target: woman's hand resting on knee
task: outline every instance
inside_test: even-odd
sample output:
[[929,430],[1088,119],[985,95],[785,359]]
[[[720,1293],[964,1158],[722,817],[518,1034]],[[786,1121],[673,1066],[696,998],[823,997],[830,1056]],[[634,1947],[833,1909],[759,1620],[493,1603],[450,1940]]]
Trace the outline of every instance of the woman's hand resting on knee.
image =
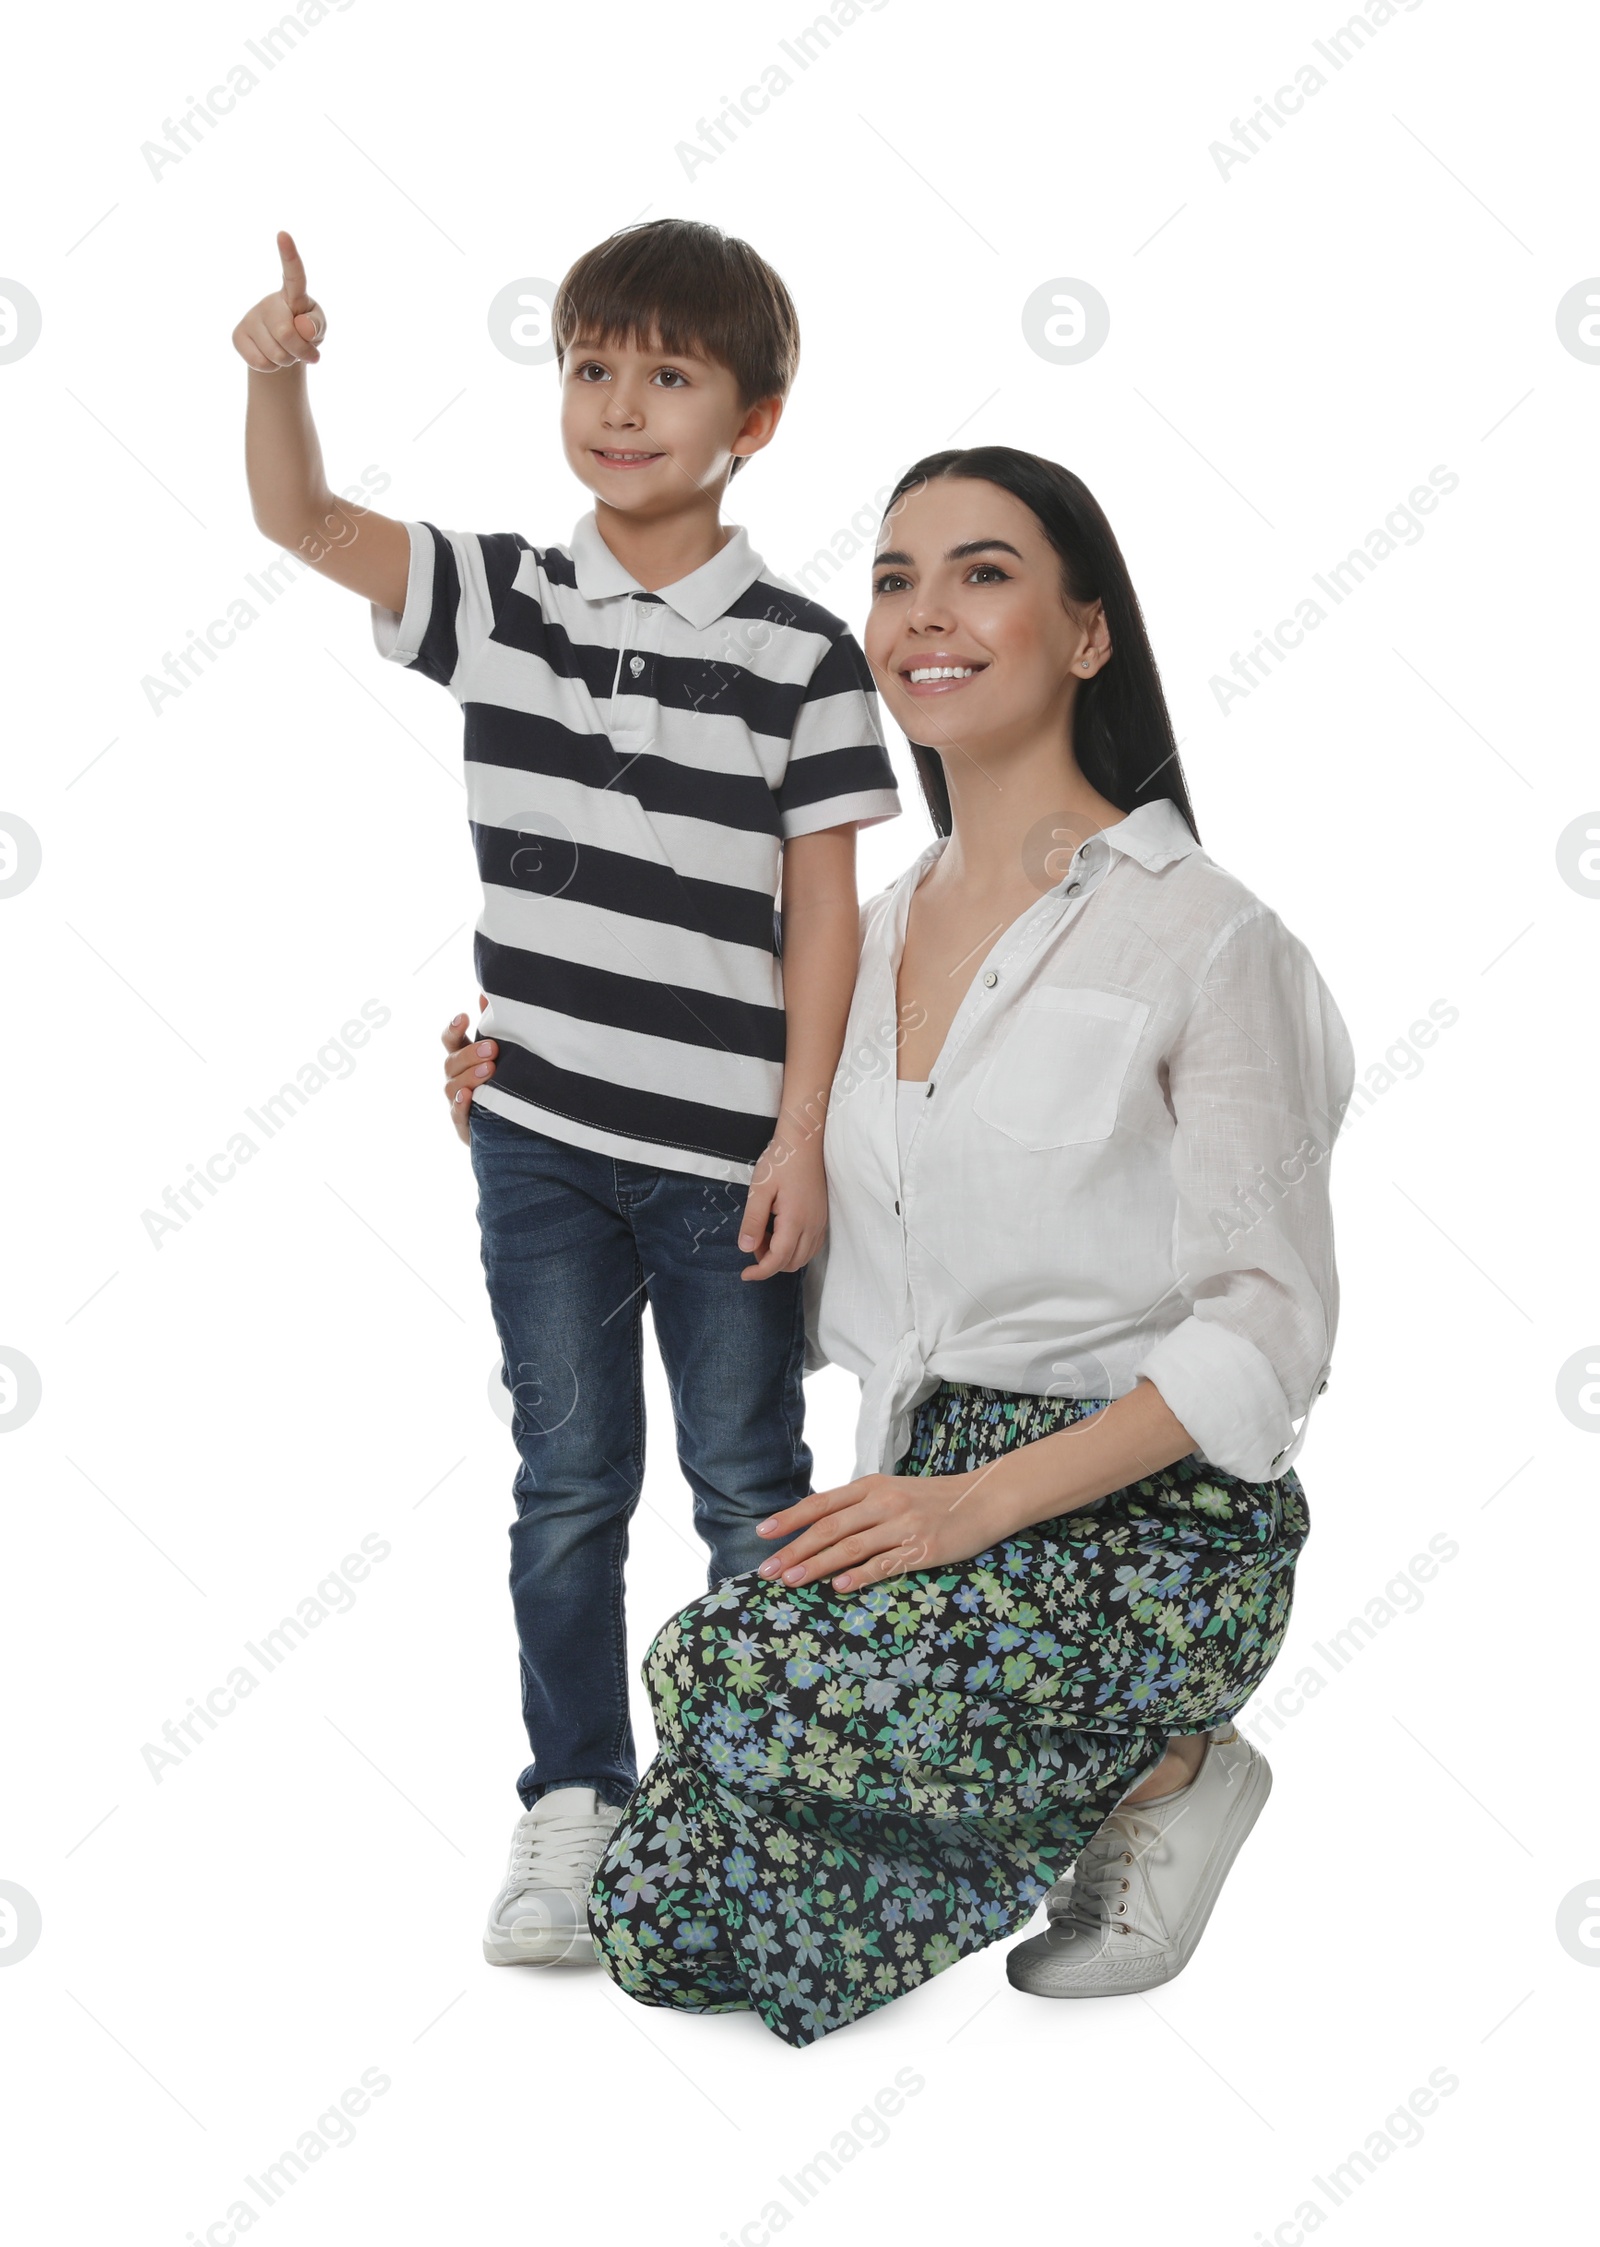
[[852,1591],[911,1570],[939,1567],[974,1557],[1005,1533],[986,1500],[992,1469],[965,1474],[932,1476],[869,1475],[832,1491],[813,1494],[759,1525],[758,1535],[775,1536],[804,1532],[760,1566],[763,1576],[797,1586],[832,1576],[835,1591]]
[[1194,1452],[1195,1442],[1150,1380],[1141,1376],[1132,1391],[1075,1424],[1011,1452],[973,1472],[925,1476],[871,1474],[833,1490],[810,1495],[759,1525],[758,1535],[793,1539],[761,1566],[761,1575],[796,1587],[831,1576],[835,1591],[850,1592],[902,1573],[963,1562],[1040,1522],[1092,1503]]

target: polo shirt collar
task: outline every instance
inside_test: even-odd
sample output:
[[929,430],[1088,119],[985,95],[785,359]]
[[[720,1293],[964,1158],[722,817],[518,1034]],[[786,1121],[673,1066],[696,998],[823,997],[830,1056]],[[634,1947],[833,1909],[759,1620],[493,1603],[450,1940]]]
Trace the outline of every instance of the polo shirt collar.
[[[674,584],[656,589],[653,596],[698,630],[704,630],[717,621],[761,575],[765,564],[752,547],[744,528],[735,526],[723,547],[698,568]],[[585,600],[598,601],[644,590],[606,545],[591,511],[575,526],[570,546],[578,592]]]

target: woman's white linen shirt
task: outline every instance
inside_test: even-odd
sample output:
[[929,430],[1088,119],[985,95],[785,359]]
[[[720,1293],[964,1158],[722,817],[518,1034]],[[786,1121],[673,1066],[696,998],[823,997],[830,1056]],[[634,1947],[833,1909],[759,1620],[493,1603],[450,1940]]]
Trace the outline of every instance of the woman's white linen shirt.
[[901,1155],[897,1132],[898,971],[911,895],[945,846],[940,839],[864,910],[859,975],[824,1137],[831,1209],[828,1243],[807,1274],[811,1366],[834,1361],[863,1379],[855,1473],[890,1472],[908,1444],[912,1410],[943,1379],[1038,1395],[1118,1397],[1148,1377],[1212,1464],[1249,1480],[1271,1480],[1299,1454],[1312,1400],[1327,1383],[1339,1303],[1329,1193],[1329,1153],[1353,1085],[1353,1055],[1343,1020],[1306,949],[1273,912],[1199,848],[1174,803],[1146,803],[1081,845],[1061,881],[996,939],[956,1013]]

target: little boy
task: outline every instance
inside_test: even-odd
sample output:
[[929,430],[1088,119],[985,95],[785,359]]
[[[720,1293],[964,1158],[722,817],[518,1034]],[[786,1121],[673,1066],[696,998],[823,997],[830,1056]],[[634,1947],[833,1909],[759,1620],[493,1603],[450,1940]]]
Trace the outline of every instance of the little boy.
[[678,1449],[716,1582],[768,1557],[754,1525],[810,1491],[810,1455],[803,1438],[801,1272],[827,1223],[820,1127],[843,1036],[857,954],[854,830],[900,809],[864,658],[841,622],[774,577],[720,510],[729,479],[774,436],[799,355],[795,310],[779,277],[746,245],[702,224],[667,219],[624,230],[577,260],[554,306],[565,458],[596,501],[565,548],[393,520],[335,499],[325,476],[305,388],[327,330],[291,237],[279,235],[283,287],[246,314],[233,339],[251,368],[246,457],[256,524],[371,603],[378,651],[442,684],[464,708],[468,813],[485,891],[475,962],[489,1005],[469,1116],[484,1260],[519,1450],[511,1577],[531,1760],[517,1783],[524,1810],[483,1940],[492,1963],[574,1963],[592,1956],[584,1902],[591,1874],[636,1779],[622,1595],[628,1527],[643,1477],[642,1311],[647,1301],[673,1397]]

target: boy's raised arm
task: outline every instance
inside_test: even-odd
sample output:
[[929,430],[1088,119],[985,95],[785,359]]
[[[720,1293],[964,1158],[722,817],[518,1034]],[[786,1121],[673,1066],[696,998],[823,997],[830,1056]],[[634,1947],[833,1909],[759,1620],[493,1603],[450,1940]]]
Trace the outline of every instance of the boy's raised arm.
[[291,235],[278,233],[282,286],[253,307],[236,326],[232,342],[251,370],[246,425],[246,465],[255,523],[271,541],[297,554],[318,571],[388,610],[404,612],[411,545],[405,524],[337,497],[328,486],[307,393],[305,366],[317,363],[328,325],[322,309],[307,292],[305,270]]

